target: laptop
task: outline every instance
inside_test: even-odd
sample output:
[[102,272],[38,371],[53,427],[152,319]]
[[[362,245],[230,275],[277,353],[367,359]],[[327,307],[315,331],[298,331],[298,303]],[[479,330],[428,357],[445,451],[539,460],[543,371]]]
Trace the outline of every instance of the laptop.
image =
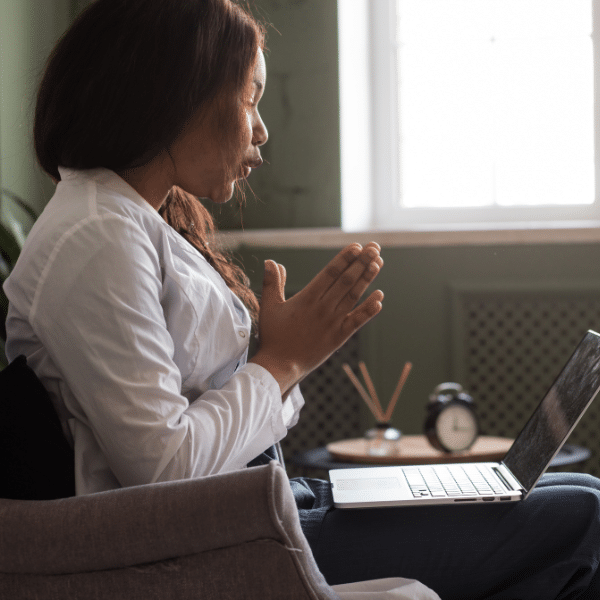
[[335,507],[345,509],[403,506],[451,504],[461,505],[477,502],[513,502],[525,499],[553,460],[600,389],[600,334],[588,330],[566,364],[522,430],[501,462],[479,462],[430,465],[366,467],[330,470],[329,474]]

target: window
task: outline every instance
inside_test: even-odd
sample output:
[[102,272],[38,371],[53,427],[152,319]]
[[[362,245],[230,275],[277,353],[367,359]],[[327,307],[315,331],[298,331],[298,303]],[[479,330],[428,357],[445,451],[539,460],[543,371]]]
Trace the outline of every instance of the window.
[[339,0],[343,221],[345,230],[454,227],[459,228],[493,223],[500,226],[600,219],[600,207],[596,192],[594,78],[595,55],[599,51],[593,42],[594,19],[599,19],[593,0]]

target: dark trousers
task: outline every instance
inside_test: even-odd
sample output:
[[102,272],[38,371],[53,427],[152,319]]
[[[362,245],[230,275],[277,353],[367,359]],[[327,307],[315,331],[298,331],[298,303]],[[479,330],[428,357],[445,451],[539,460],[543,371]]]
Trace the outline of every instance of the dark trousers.
[[328,483],[317,480],[291,480],[297,501],[302,525],[319,567],[330,585],[347,582],[390,577],[416,578],[438,593],[443,600],[509,600],[600,599],[600,568],[600,480],[587,475],[554,473],[545,475],[527,500],[515,503],[450,506],[341,510],[333,508]]

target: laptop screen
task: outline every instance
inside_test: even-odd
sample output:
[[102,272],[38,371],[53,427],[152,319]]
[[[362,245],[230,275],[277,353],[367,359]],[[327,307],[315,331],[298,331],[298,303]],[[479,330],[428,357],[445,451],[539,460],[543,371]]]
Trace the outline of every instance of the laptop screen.
[[592,331],[588,331],[559,375],[519,435],[506,455],[503,462],[529,493],[552,459],[560,449],[581,417],[596,395],[600,387],[600,335]]

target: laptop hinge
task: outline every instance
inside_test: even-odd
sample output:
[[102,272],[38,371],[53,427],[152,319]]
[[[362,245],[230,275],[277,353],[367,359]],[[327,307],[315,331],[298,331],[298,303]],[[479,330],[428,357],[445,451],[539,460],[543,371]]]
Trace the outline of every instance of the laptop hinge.
[[520,492],[524,496],[526,492],[525,488],[521,484],[504,463],[501,463],[497,466],[493,467],[494,472],[495,472],[506,486],[511,490]]
[[498,467],[493,467],[493,470],[507,488],[512,491],[514,489],[507,479]]

